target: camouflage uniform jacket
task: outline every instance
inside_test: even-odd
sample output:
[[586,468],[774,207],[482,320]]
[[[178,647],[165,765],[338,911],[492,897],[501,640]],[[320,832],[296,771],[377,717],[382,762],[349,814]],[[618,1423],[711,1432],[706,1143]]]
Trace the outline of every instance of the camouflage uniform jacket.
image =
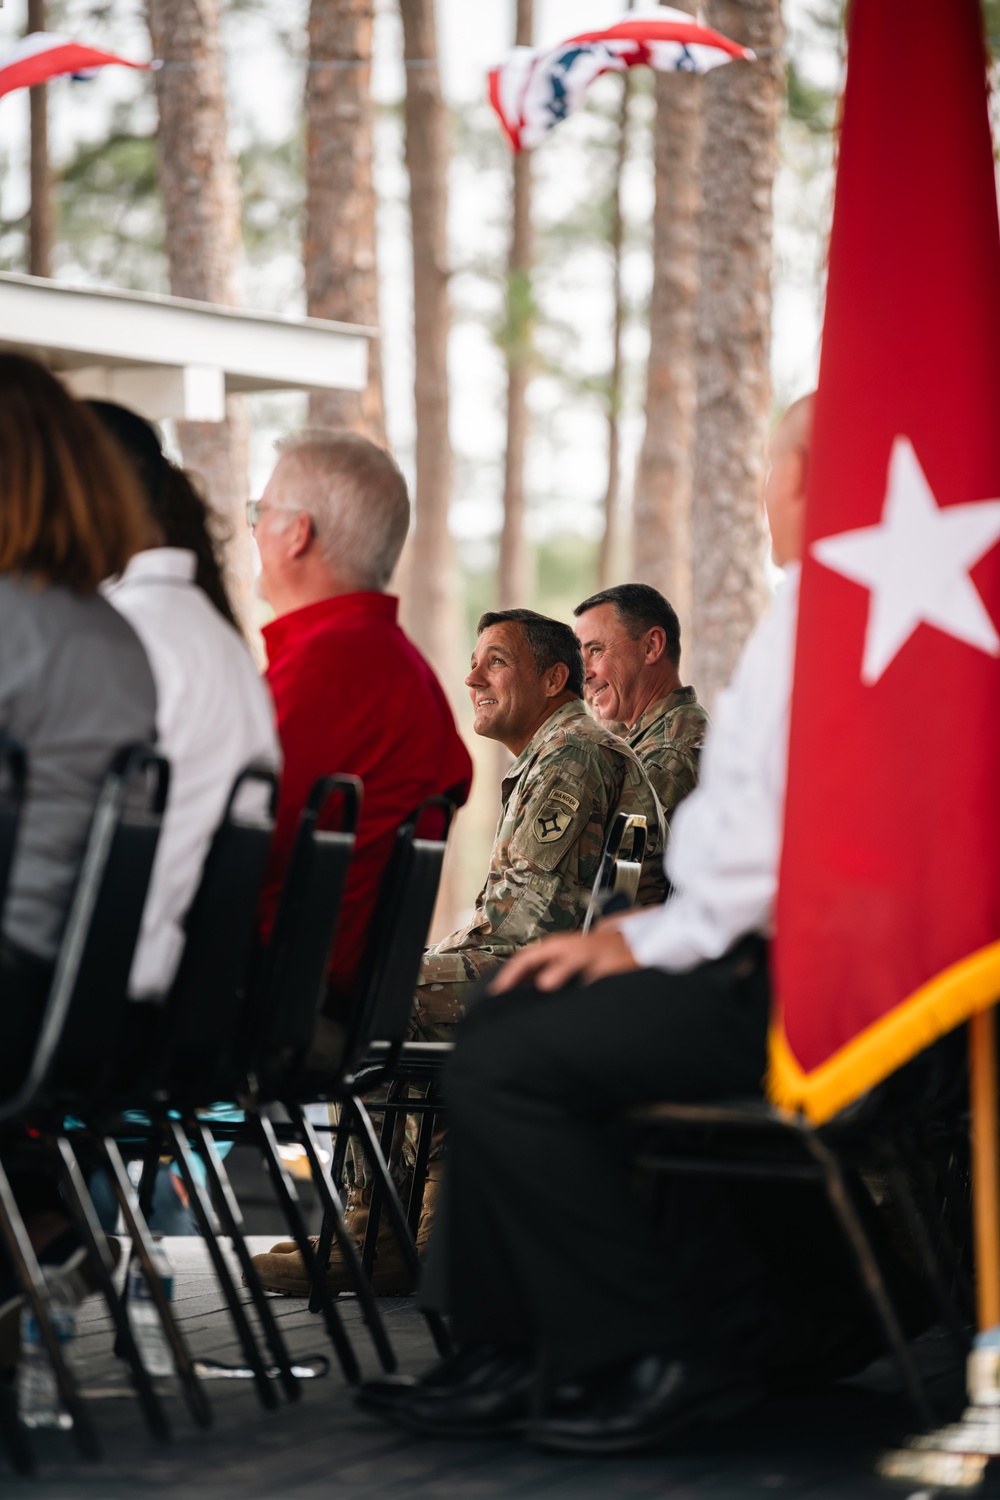
[[682,687],[650,705],[631,729],[624,732],[624,737],[642,762],[658,798],[665,819],[669,822],[674,809],[694,787],[698,778],[698,758],[710,721],[708,713],[698,702],[693,687]]
[[427,951],[418,978],[415,1035],[441,1040],[432,1023],[458,1021],[475,986],[516,950],[546,934],[572,931],[582,926],[607,830],[616,811],[642,813],[648,820],[649,836],[637,904],[650,905],[665,899],[665,880],[662,865],[665,831],[654,791],[637,757],[625,742],[592,719],[579,699],[561,707],[547,719],[511,767],[502,784],[503,804],[485,885],[477,898],[473,921]]

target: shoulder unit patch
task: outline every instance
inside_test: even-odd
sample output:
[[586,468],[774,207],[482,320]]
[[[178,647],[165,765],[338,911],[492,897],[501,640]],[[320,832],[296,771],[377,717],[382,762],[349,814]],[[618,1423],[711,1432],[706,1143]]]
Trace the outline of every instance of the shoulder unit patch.
[[556,842],[564,836],[571,826],[572,819],[565,809],[557,805],[550,799],[533,821],[533,831],[536,841],[541,844],[548,844]]

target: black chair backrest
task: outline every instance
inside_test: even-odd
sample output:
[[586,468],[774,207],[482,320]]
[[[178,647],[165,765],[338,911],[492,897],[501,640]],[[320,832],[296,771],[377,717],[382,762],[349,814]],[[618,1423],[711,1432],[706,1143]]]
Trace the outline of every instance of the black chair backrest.
[[[246,1069],[261,1078],[270,1061],[280,1058],[283,1069],[303,1064],[312,1044],[317,1015],[326,991],[326,976],[345,882],[353,851],[364,790],[359,778],[335,774],[317,779],[302,811],[269,942],[258,958],[250,1001],[244,1024]],[[338,803],[338,826],[330,829],[330,809]]]
[[340,1072],[348,1077],[364,1059],[372,1043],[388,1044],[387,1062],[392,1063],[405,1040],[413,1007],[417,977],[437,896],[448,833],[455,805],[444,797],[427,798],[398,829],[393,852],[381,883],[376,913],[368,937],[347,1032]]
[[602,855],[583,926],[583,931],[588,932],[595,921],[600,917],[611,900],[616,897],[616,909],[624,909],[633,905],[640,881],[647,839],[647,821],[643,815],[618,813],[612,822]]
[[185,921],[185,945],[178,970],[163,1007],[148,1085],[155,1093],[197,1093],[227,1084],[247,995],[259,896],[273,829],[278,780],[272,767],[251,764],[237,778],[203,866],[201,879]]
[[148,747],[134,746],[118,752],[105,779],[94,812],[56,962],[32,1065],[17,1095],[4,1102],[3,1114],[17,1113],[45,1084],[46,1090],[75,1087],[80,1081],[94,1087],[113,1071],[128,982],[167,797],[170,770],[164,758]]
[[26,759],[22,748],[0,730],[0,914],[1,916],[14,854],[27,774]]

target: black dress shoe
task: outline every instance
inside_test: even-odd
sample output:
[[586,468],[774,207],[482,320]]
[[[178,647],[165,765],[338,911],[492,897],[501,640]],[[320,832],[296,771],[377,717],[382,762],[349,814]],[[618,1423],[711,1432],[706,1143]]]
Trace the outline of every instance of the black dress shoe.
[[434,1396],[448,1391],[456,1385],[472,1380],[484,1369],[492,1369],[498,1352],[494,1347],[481,1345],[457,1351],[419,1376],[400,1374],[388,1374],[362,1382],[355,1392],[355,1403],[369,1410],[387,1411],[395,1407],[401,1399],[418,1391],[429,1396]]
[[435,1385],[420,1383],[382,1409],[410,1431],[429,1436],[462,1437],[491,1436],[521,1431],[526,1424],[536,1381],[533,1359],[527,1355],[492,1350],[482,1352],[481,1357],[458,1379],[448,1379]]
[[525,1436],[535,1445],[551,1450],[589,1454],[616,1454],[642,1450],[701,1427],[715,1425],[754,1404],[760,1397],[759,1388],[743,1375],[724,1371],[717,1365],[683,1362],[653,1353],[554,1392],[542,1416],[530,1422]]

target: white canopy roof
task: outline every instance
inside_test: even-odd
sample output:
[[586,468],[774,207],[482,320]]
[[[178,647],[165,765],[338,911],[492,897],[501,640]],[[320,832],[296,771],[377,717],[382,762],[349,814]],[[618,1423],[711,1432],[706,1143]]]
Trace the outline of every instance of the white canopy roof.
[[226,394],[286,390],[363,389],[367,379],[368,344],[375,329],[309,318],[290,319],[166,296],[65,286],[42,278],[3,272],[0,276],[0,351],[30,354],[64,377],[75,395],[118,400],[152,418],[222,421]]

